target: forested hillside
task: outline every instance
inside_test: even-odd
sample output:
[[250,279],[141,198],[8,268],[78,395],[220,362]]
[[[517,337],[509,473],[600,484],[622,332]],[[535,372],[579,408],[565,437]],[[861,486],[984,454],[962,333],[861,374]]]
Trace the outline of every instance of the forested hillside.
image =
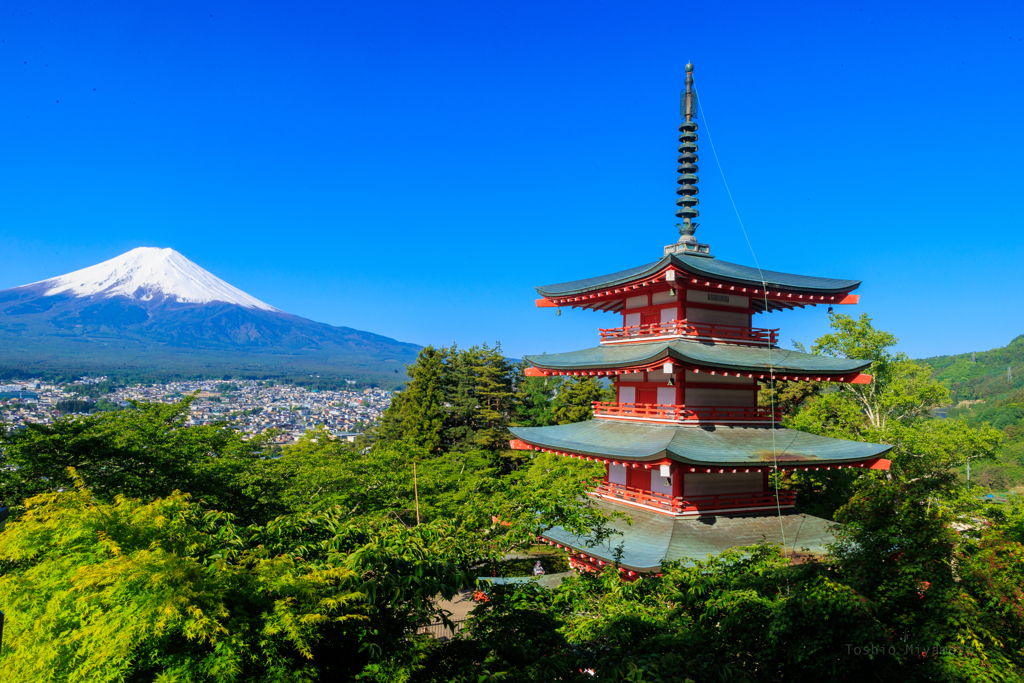
[[1024,388],[1024,334],[1013,339],[1006,347],[986,351],[928,358],[920,360],[934,370],[933,378],[950,389],[954,405],[962,401],[1004,397],[1014,390]]
[[946,413],[949,418],[961,418],[976,427],[986,423],[1003,432],[1005,438],[998,452],[997,461],[976,467],[971,474],[973,480],[997,490],[1008,489],[1024,485],[1024,334],[1014,339],[1005,347],[987,351],[929,358],[918,361],[932,367],[932,377],[950,390],[951,404]]

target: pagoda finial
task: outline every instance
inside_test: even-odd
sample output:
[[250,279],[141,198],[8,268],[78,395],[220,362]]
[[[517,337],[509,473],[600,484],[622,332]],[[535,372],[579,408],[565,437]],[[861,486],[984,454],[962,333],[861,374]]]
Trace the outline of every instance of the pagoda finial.
[[676,252],[688,252],[705,256],[709,255],[708,245],[699,244],[693,234],[699,225],[692,220],[700,215],[696,207],[699,202],[696,196],[699,190],[696,186],[698,181],[697,150],[697,109],[696,93],[693,87],[693,64],[688,62],[686,66],[685,90],[681,93],[680,110],[682,121],[680,125],[678,168],[677,209],[676,216],[682,219],[682,223],[677,223],[680,235],[679,243],[665,247],[665,253]]

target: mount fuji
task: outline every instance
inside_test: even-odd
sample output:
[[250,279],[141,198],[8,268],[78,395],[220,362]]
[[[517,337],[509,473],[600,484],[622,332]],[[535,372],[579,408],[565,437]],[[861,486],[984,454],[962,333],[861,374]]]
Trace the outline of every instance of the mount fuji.
[[266,377],[317,373],[393,386],[404,381],[404,364],[413,362],[421,347],[363,331],[320,323],[286,313],[232,286],[172,249],[140,247],[104,262],[51,279],[0,291],[0,373],[22,375],[87,372],[155,377],[178,376],[213,376]]

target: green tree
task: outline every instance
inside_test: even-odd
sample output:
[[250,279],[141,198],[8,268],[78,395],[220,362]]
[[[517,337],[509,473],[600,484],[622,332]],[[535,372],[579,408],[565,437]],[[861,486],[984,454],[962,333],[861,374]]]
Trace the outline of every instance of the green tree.
[[514,411],[513,403],[515,396],[513,382],[514,367],[502,354],[500,342],[492,348],[486,344],[480,349],[474,369],[474,374],[476,382],[475,393],[479,406],[477,417],[479,424],[473,439],[477,447],[494,451],[506,447],[510,435],[507,429]]
[[949,390],[930,379],[930,369],[911,360],[906,354],[890,351],[899,341],[892,333],[876,330],[871,323],[871,319],[865,312],[858,320],[843,314],[830,315],[830,325],[834,331],[819,338],[812,347],[812,353],[844,358],[871,360],[872,381],[867,384],[839,384],[838,390],[853,400],[863,412],[869,427],[882,432],[893,422],[906,422],[925,416],[929,409],[948,403]]
[[135,403],[128,409],[56,420],[52,425],[30,425],[24,430],[9,432],[0,437],[3,453],[0,471],[0,504],[16,509],[30,496],[67,489],[72,485],[66,474],[68,466],[75,468],[97,498],[109,501],[119,494],[147,499],[169,495],[176,489],[190,489],[196,499],[209,507],[236,514],[242,519],[251,520],[264,483],[258,475],[264,464],[267,445],[263,439],[243,440],[242,435],[223,424],[209,426],[187,425],[192,398],[175,404]]
[[339,509],[280,517],[263,526],[239,526],[231,515],[208,511],[179,493],[148,503],[120,496],[113,504],[99,501],[76,480],[77,489],[29,499],[27,512],[0,534],[0,557],[7,567],[0,579],[0,602],[8,616],[0,658],[0,681],[205,681],[219,683],[377,679],[378,672],[407,667],[416,650],[408,632],[443,615],[435,603],[474,583],[466,568],[486,553],[488,547],[444,520],[411,528],[392,523],[355,523]]
[[578,376],[570,378],[559,386],[557,396],[554,402],[553,417],[557,424],[568,424],[588,420],[593,417],[593,403],[597,401],[607,402],[615,400],[613,390],[605,389],[598,378]]
[[429,346],[420,351],[415,364],[407,366],[407,373],[411,379],[407,389],[396,394],[382,418],[378,434],[381,439],[392,442],[403,441],[417,446],[431,453],[439,451],[442,445],[442,433],[445,417],[445,370],[448,354],[446,349],[439,350]]
[[547,426],[555,424],[554,412],[555,408],[555,399],[563,382],[562,377],[528,377],[524,374],[526,363],[522,361],[514,370],[515,402],[514,423],[519,426]]

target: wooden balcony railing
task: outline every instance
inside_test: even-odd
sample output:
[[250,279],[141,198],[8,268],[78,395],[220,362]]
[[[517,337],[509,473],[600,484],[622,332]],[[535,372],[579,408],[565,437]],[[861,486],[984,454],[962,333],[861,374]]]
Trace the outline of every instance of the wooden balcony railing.
[[[771,408],[756,406],[699,407],[688,407],[680,405],[621,403],[607,402],[593,402],[595,417],[600,417],[654,421],[667,421],[687,423],[696,422],[769,422],[773,420]],[[774,413],[774,422],[782,422],[782,412],[777,408]]]
[[706,323],[696,323],[683,320],[676,320],[667,322],[637,325],[615,328],[600,329],[601,343],[606,344],[644,341],[648,338],[659,337],[672,337],[683,336],[706,340],[749,345],[776,345],[778,338],[778,329],[756,328]]
[[[726,511],[731,509],[770,508],[776,506],[776,492],[743,493],[674,497],[652,491],[601,481],[593,493],[602,497],[635,503],[674,513],[696,513],[710,511]],[[796,492],[789,490],[779,490],[778,495],[778,505],[791,506],[795,504]]]

